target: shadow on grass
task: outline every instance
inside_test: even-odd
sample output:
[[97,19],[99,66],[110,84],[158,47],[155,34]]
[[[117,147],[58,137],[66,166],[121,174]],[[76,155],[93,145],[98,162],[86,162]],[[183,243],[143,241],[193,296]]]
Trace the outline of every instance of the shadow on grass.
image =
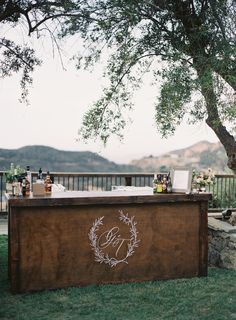
[[147,282],[116,285],[92,285],[81,288],[71,288],[60,290],[13,295],[10,293],[9,282],[7,278],[7,236],[0,236],[0,319],[8,320],[65,320],[70,319],[79,320],[83,319],[110,320],[117,319],[132,320],[167,319],[176,320],[206,319],[213,320],[236,319],[236,271],[210,268],[208,277],[204,278],[200,278]]

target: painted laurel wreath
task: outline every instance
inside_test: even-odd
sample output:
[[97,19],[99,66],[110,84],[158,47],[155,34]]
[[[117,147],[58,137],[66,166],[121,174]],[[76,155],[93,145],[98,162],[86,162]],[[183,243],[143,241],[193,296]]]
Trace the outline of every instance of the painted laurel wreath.
[[119,260],[113,257],[109,257],[109,255],[104,253],[99,247],[97,241],[98,241],[98,237],[96,233],[99,229],[99,226],[103,225],[103,222],[104,216],[96,219],[93,224],[88,234],[89,240],[90,240],[90,244],[94,252],[96,262],[108,264],[109,266],[113,267],[120,263],[127,263],[128,265],[127,258],[133,255],[135,251],[135,248],[138,247],[138,243],[141,241],[137,239],[138,232],[136,228],[137,221],[134,221],[134,217],[133,215],[130,219],[127,212],[125,215],[122,210],[119,210],[120,215],[119,219],[130,227],[130,237],[129,242],[127,246],[127,251],[126,255],[123,259]]

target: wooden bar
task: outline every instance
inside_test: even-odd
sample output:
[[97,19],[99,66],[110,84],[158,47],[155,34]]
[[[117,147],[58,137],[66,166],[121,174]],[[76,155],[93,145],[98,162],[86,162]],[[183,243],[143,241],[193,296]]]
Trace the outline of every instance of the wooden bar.
[[67,192],[54,194],[50,196],[21,198],[9,198],[9,272],[11,284],[11,289],[13,293],[95,284],[181,278],[207,275],[207,215],[208,201],[211,195],[206,193],[200,194],[138,194],[126,191],[118,192],[94,192]]

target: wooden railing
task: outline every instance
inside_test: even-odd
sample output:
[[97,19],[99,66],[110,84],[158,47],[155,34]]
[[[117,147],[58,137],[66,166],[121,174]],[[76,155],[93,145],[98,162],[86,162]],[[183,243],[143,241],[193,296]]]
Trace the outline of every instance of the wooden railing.
[[236,176],[234,175],[228,175],[224,174],[226,175],[216,175],[214,184],[210,185],[207,187],[207,191],[212,193],[212,201],[210,201],[209,206],[210,209],[223,209],[228,208],[235,209],[236,211]]
[[[87,173],[51,172],[50,175],[54,183],[61,184],[68,190],[85,191],[110,191],[113,185],[138,186],[152,186],[152,184],[154,173],[91,173]],[[5,178],[4,171],[0,171],[0,212],[6,212],[6,206],[4,201],[5,183],[6,183]],[[32,172],[32,182],[36,181],[37,174],[36,172]]]
[[60,183],[65,186],[67,190],[73,190],[90,191],[94,190],[109,191],[113,185],[136,186],[152,186],[153,177],[153,173],[93,173],[52,173],[51,175],[53,178],[54,183]]
[[[112,185],[141,186],[152,186],[152,183],[154,175],[153,173],[74,173],[56,172],[52,172],[51,176],[53,179],[54,183],[59,183],[66,187],[66,190],[90,191],[94,190],[103,191],[111,190]],[[225,208],[232,208],[236,210],[236,176],[232,175],[215,175],[215,183],[207,188],[207,191],[211,192],[213,196],[212,200],[209,204],[209,209],[221,210]],[[0,171],[0,212],[6,212],[6,206],[4,201],[5,183],[5,176],[3,171]],[[37,173],[33,171],[32,176],[32,181],[36,181]]]

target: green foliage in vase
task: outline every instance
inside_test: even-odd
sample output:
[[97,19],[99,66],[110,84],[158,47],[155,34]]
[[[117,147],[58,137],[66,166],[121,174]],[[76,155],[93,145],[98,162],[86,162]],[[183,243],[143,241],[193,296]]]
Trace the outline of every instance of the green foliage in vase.
[[18,179],[20,177],[25,173],[25,169],[22,168],[18,165],[14,166],[13,162],[12,164],[11,162],[10,169],[5,172],[6,181],[7,183],[11,183],[15,180],[13,179]]

